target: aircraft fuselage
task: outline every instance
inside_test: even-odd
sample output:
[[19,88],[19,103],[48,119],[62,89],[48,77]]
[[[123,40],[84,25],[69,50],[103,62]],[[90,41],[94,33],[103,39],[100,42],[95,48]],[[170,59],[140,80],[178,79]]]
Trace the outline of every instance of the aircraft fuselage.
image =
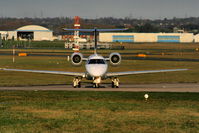
[[94,78],[92,79],[97,78],[104,78],[105,74],[106,74],[108,69],[108,65],[104,57],[101,56],[97,54],[94,54],[90,56],[89,57],[87,61],[85,66],[87,74],[89,75],[87,76]]

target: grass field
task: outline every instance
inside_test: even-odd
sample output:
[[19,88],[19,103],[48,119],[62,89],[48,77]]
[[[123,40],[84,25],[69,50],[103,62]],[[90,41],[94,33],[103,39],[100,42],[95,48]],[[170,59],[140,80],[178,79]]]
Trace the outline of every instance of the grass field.
[[114,92],[76,92],[54,91],[0,91],[0,132],[3,133],[45,133],[63,133],[61,132],[70,133],[120,133],[158,133],[162,132],[169,133],[197,133],[199,130],[199,93],[149,93],[150,97],[148,101],[145,101],[143,95],[146,93]]
[[[146,70],[171,69],[182,68],[186,68],[190,69],[189,71],[181,72],[160,73],[154,74],[149,74],[135,75],[123,77],[120,78],[121,83],[132,83],[130,84],[141,83],[198,83],[199,81],[198,74],[199,76],[199,61],[172,61],[150,60],[122,60],[122,65],[115,67],[110,66],[108,71],[123,71]],[[15,58],[16,62],[12,63],[12,55],[5,55],[2,53],[12,53],[12,49],[0,49],[0,64],[0,68],[13,68],[24,69],[47,70],[81,72],[85,71],[84,65],[77,67],[72,66],[70,62],[67,61],[67,56],[73,52],[70,50],[41,49],[16,49],[17,53],[23,52],[27,52],[29,54],[36,55],[38,56],[17,57]],[[107,56],[112,52],[117,52],[121,53],[123,57],[135,57],[139,53],[143,53],[147,55],[147,57],[159,58],[192,59],[199,59],[199,51],[196,50],[199,46],[198,44],[123,44],[126,48],[129,45],[130,49],[122,50],[98,50],[102,55]],[[8,72],[0,71],[0,86],[23,86],[38,85],[61,84],[71,84],[73,78],[61,75],[40,74],[30,73]],[[82,53],[86,56],[92,54],[93,50],[82,50]],[[108,82],[110,83],[110,80],[106,80],[105,83]],[[41,56],[43,55],[47,55],[50,54],[50,56]]]
[[[138,83],[136,84],[143,83],[198,83],[199,81],[198,75],[199,71],[199,62],[186,62],[164,61],[155,61],[133,60],[123,60],[122,64],[117,67],[109,67],[109,71],[121,71],[144,70],[150,70],[167,69],[186,68],[190,69],[189,71],[177,72],[160,73],[152,74],[143,74],[139,75],[125,76],[120,78],[121,83],[129,83],[133,84]],[[0,56],[0,61],[1,59],[0,66],[2,67],[11,68],[24,69],[47,70],[67,71],[78,72],[84,72],[85,70],[84,66],[76,67],[72,66],[70,62],[68,62],[66,58],[54,57],[36,57],[38,56],[18,57],[16,59],[16,63],[12,63],[12,56]],[[4,71],[0,71],[0,86],[21,86],[38,85],[61,84],[71,84],[73,77],[70,77],[62,75],[41,74],[33,73],[11,72]],[[110,82],[110,79],[103,82]]]

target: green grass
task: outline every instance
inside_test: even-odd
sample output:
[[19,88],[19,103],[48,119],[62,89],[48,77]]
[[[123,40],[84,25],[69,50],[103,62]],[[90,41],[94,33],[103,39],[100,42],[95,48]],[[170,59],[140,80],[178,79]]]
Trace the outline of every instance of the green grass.
[[[109,71],[122,71],[145,70],[150,70],[167,69],[186,68],[190,69],[189,71],[177,72],[160,73],[152,74],[147,74],[135,75],[120,77],[121,83],[137,83],[135,84],[144,83],[198,83],[199,81],[198,75],[199,71],[199,62],[186,62],[164,61],[151,61],[123,60],[121,65],[117,67],[109,66]],[[84,65],[77,67],[72,66],[70,62],[68,62],[66,58],[62,57],[30,57],[32,56],[24,57],[16,57],[16,62],[12,64],[12,56],[0,56],[0,61],[1,59],[0,65],[3,69],[4,67],[9,68],[25,69],[44,70],[68,71],[77,72],[85,72]],[[41,74],[35,73],[9,72],[4,71],[0,71],[0,86],[28,86],[33,85],[66,84],[71,84],[73,77],[70,77],[62,75]],[[108,79],[103,82],[112,82]]]
[[29,41],[31,42],[27,41],[14,41],[8,40],[10,41],[3,41],[3,45],[4,47],[2,48],[12,48],[13,44],[14,45],[19,48],[41,48],[56,49],[63,49],[64,47],[64,41]]
[[[120,77],[121,83],[139,84],[140,83],[199,83],[198,73],[199,75],[199,62],[186,62],[164,61],[156,61],[128,60],[123,60],[121,65],[116,67],[109,66],[109,71],[123,71],[146,70],[153,70],[166,69],[187,68],[191,70],[180,72],[171,72],[165,73],[147,74],[135,75]],[[29,69],[40,70],[49,70],[64,71],[81,72],[85,72],[84,65],[77,67],[72,66],[70,62],[67,61],[66,57],[39,57],[35,56],[21,57],[16,57],[16,62],[12,64],[12,56],[0,56],[0,68],[5,68]],[[28,86],[33,85],[66,84],[71,84],[73,77],[70,77],[62,75],[41,74],[35,73],[9,72],[4,71],[0,71],[0,86]],[[111,82],[109,79],[102,82]]]
[[199,128],[199,93],[149,93],[150,97],[148,101],[145,101],[143,96],[144,92],[133,93],[129,92],[78,92],[56,91],[0,91],[0,132],[5,133],[15,132],[26,133],[53,132],[51,133],[57,132],[94,133],[92,132],[101,133],[142,133],[140,132],[146,133],[175,132],[179,133],[184,132],[198,132]]

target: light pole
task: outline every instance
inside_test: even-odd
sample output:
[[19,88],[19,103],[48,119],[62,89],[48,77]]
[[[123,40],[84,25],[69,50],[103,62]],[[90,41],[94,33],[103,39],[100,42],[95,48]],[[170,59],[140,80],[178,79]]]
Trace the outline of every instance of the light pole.
[[15,45],[13,45],[13,63],[15,63]]

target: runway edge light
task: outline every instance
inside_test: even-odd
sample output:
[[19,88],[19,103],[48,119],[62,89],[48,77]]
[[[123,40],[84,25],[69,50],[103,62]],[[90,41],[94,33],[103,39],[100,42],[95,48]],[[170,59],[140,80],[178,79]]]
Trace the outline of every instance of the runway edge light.
[[145,100],[148,100],[149,96],[150,95],[146,94],[144,96]]

